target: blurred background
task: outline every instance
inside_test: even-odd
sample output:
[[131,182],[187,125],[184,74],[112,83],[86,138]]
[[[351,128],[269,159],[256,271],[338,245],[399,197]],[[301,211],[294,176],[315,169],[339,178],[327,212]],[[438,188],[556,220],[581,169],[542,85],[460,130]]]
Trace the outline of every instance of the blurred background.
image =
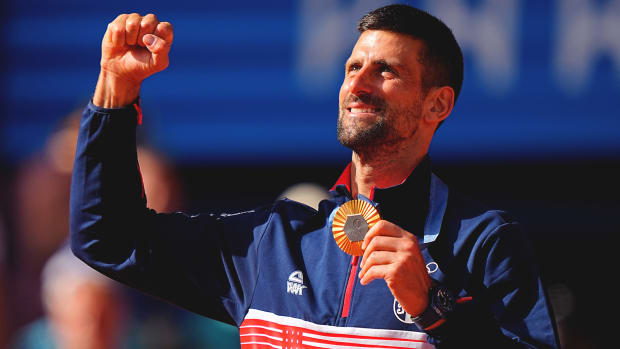
[[[289,187],[302,182],[318,197],[333,184],[351,156],[336,140],[337,96],[346,59],[357,37],[356,22],[369,10],[392,2],[371,0],[221,1],[92,1],[60,0],[49,2],[24,0],[0,2],[0,80],[0,313],[0,348],[71,348],[70,343],[98,343],[96,337],[117,340],[100,344],[100,348],[225,348],[238,346],[236,328],[195,316],[117,285],[103,282],[77,267],[57,268],[68,232],[68,195],[78,113],[92,95],[98,74],[101,39],[108,23],[119,13],[154,13],[176,27],[169,69],[145,81],[142,91],[144,121],[139,130],[141,162],[150,206],[163,210],[224,211],[244,210],[274,200]],[[604,348],[613,346],[616,308],[616,236],[620,231],[620,110],[620,0],[431,0],[407,2],[442,18],[453,29],[466,57],[464,89],[451,117],[439,130],[430,149],[436,173],[454,188],[492,206],[508,210],[522,222],[523,230],[530,236],[552,301],[564,348]],[[54,306],[58,285],[46,285],[45,269],[74,281],[81,297],[64,296],[59,299],[75,299],[75,305]],[[68,336],[75,331],[92,335],[87,339]],[[69,330],[91,322],[90,330]]]

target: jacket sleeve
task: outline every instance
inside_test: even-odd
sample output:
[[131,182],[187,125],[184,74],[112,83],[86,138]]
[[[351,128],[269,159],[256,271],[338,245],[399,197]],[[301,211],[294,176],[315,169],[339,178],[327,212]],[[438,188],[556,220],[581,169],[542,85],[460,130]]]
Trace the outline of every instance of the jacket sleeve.
[[475,286],[469,286],[472,296],[471,300],[457,303],[454,312],[448,316],[447,322],[429,334],[438,348],[486,347],[501,348],[559,348],[555,325],[541,280],[529,242],[519,230],[517,223],[506,223],[496,227],[488,234],[480,237],[468,261],[468,266]]
[[206,214],[191,216],[181,213],[161,214],[147,208],[136,152],[135,134],[137,113],[133,106],[120,109],[107,109],[95,107],[91,102],[84,110],[81,121],[71,188],[70,214],[71,246],[76,256],[98,271],[118,281],[197,313],[233,324],[240,324],[251,300],[260,267],[257,261],[257,250],[270,218],[270,207],[234,214]]

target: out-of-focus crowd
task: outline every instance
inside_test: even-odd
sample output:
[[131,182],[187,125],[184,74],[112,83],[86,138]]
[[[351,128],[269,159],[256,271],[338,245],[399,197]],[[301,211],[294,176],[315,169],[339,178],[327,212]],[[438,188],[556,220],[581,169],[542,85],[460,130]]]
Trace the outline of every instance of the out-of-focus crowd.
[[[203,348],[234,348],[239,346],[238,332],[234,327],[192,314],[143,295],[99,274],[73,256],[67,243],[70,181],[81,112],[77,111],[67,117],[48,138],[43,148],[13,171],[4,171],[0,176],[0,289],[0,348],[21,349]],[[141,144],[138,153],[149,207],[159,211],[175,211],[183,209],[183,190],[170,164],[154,150]]]

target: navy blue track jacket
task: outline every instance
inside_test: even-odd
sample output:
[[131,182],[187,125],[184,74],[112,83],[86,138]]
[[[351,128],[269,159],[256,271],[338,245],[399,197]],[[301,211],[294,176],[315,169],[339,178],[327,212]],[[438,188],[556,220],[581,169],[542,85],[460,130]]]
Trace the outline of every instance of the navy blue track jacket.
[[102,109],[89,103],[82,116],[71,190],[71,239],[73,252],[87,264],[114,279],[194,312],[239,326],[242,348],[387,348],[558,347],[554,325],[530,247],[515,223],[504,212],[487,209],[452,192],[430,170],[429,159],[425,160],[403,184],[391,188],[374,190],[371,198],[359,197],[376,205],[382,217],[417,235],[430,277],[459,295],[456,309],[442,326],[428,334],[420,330],[393,297],[384,281],[378,279],[363,287],[357,277],[360,258],[347,255],[338,248],[331,233],[331,218],[337,207],[351,199],[348,168],[331,191],[331,199],[322,201],[318,211],[302,204],[285,199],[251,211],[231,214],[203,214],[191,216],[181,213],[161,214],[147,208],[135,148],[135,132],[138,108]]

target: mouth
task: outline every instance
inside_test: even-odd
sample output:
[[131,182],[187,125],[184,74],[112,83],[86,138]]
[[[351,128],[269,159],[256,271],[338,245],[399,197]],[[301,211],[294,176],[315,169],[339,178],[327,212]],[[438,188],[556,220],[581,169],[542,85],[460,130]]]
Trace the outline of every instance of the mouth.
[[351,106],[352,105],[345,107],[345,109],[349,115],[356,117],[371,116],[373,116],[379,113],[382,109],[377,107],[366,105],[355,105]]
[[355,118],[366,118],[371,119],[379,117],[385,111],[387,104],[383,99],[377,96],[366,94],[357,95],[349,94],[343,101],[342,105],[344,106],[343,111],[348,117]]
[[370,108],[364,107],[366,108],[345,108],[351,113],[375,113],[379,111],[379,109],[377,108]]

